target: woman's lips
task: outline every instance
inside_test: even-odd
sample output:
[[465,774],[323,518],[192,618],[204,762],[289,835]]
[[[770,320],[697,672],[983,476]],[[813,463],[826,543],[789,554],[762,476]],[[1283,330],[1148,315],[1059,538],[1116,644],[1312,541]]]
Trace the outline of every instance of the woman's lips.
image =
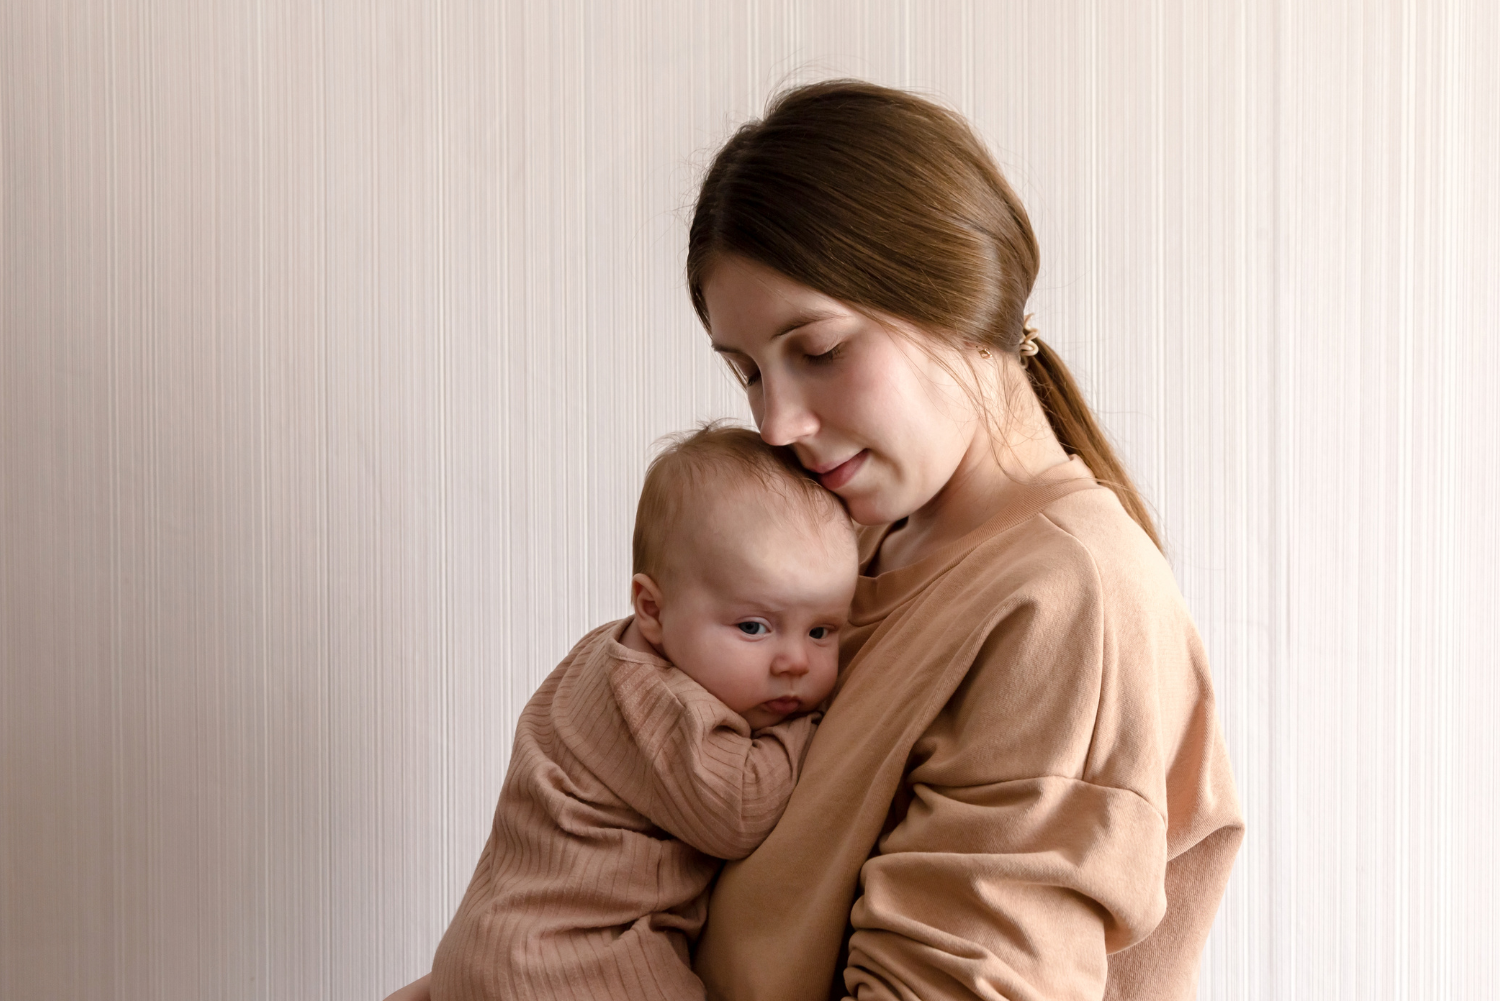
[[862,466],[868,457],[868,450],[861,450],[850,458],[828,470],[818,473],[818,480],[825,488],[834,491],[849,482]]
[[800,699],[793,696],[779,698],[762,703],[762,707],[773,713],[782,714],[788,714],[797,710],[800,706]]

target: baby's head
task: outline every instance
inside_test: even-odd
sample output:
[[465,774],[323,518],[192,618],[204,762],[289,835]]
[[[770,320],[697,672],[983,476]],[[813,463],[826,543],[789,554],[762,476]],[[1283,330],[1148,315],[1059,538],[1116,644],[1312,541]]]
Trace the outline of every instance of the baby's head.
[[839,631],[845,626],[857,576],[857,551],[851,522],[838,500],[806,475],[789,452],[766,445],[754,431],[720,424],[677,437],[650,465],[638,507],[634,533],[632,599],[639,634],[674,664],[758,729],[817,706],[831,691],[837,672]]

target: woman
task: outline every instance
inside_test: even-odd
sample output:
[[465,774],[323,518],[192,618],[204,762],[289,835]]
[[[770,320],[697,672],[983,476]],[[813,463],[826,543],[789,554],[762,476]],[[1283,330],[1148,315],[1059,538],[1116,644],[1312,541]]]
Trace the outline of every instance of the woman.
[[907,93],[842,80],[790,91],[725,145],[706,175],[690,234],[687,272],[694,303],[715,344],[743,380],[763,439],[792,449],[861,523],[864,566],[838,687],[785,816],[755,855],[727,867],[716,886],[694,964],[713,998],[828,998],[830,988],[862,998],[1191,998],[1200,954],[1243,831],[1201,647],[1143,505],[1059,358],[1025,326],[1024,307],[1038,269],[1038,248],[1023,207],[963,120]]
[[693,963],[712,998],[781,1000],[830,998],[1189,998],[1196,992],[1197,962],[1243,831],[1202,649],[1142,502],[1058,357],[1027,328],[1023,310],[1038,269],[1038,248],[1023,207],[961,118],[907,93],[848,80],[790,90],[725,144],[705,177],[689,236],[689,292],[714,344],[743,382],[762,438],[790,448],[862,525],[862,572],[835,693],[783,819],[754,855],[727,866],[716,884]]

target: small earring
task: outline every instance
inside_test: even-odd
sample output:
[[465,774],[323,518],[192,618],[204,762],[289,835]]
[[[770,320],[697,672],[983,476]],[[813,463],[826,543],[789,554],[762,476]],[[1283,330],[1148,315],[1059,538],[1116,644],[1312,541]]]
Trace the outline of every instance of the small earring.
[[990,358],[991,355],[988,349],[980,345],[978,352],[981,358]]

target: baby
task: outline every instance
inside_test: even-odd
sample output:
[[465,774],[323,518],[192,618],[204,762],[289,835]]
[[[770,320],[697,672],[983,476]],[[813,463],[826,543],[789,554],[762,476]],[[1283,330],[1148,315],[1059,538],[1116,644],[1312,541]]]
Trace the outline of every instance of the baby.
[[491,834],[461,905],[435,956],[431,985],[433,1001],[564,999],[703,999],[704,989],[689,967],[689,949],[706,918],[706,892],[723,859],[746,857],[771,832],[789,798],[816,721],[810,713],[832,690],[837,671],[838,641],[855,588],[857,556],[851,523],[837,500],[804,474],[793,459],[745,429],[711,426],[677,439],[650,465],[636,515],[631,616],[589,632],[550,675],[523,710]]

